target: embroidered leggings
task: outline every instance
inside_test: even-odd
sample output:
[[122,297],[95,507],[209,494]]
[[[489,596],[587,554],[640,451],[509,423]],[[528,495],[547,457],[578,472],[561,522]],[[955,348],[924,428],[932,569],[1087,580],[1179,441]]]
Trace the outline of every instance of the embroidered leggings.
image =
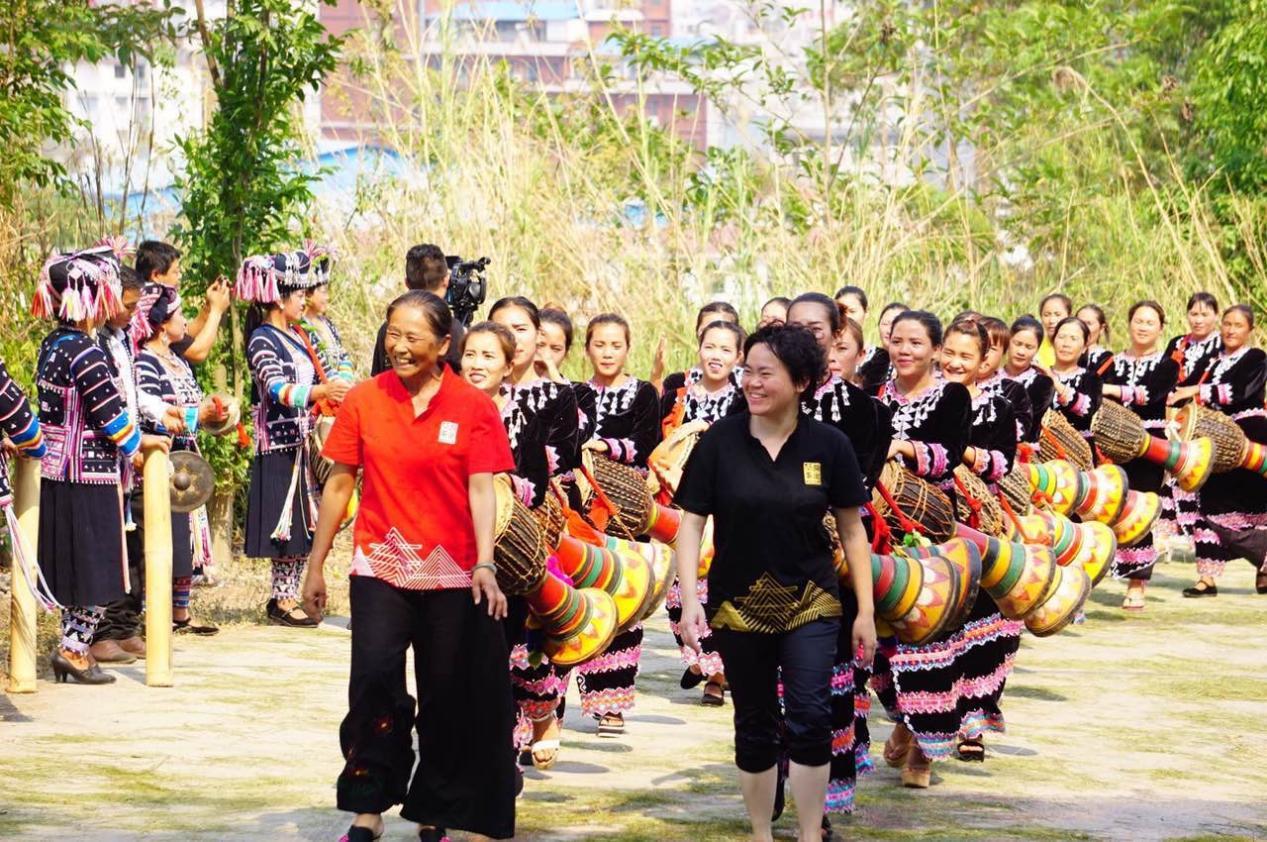
[[61,615],[61,639],[60,644],[63,649],[81,654],[87,652],[91,644],[97,627],[106,612],[104,606],[64,606]]
[[272,582],[272,598],[279,601],[292,600],[298,600],[306,562],[306,558],[300,557],[274,559],[271,564]]
[[635,684],[638,671],[643,635],[643,625],[639,624],[617,635],[605,653],[577,668],[577,681],[583,715],[597,717],[623,713],[633,708],[635,699]]

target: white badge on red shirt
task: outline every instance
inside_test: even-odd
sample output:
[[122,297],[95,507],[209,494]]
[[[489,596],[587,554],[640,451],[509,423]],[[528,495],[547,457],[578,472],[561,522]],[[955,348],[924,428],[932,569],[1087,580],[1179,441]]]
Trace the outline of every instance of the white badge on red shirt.
[[458,423],[451,421],[445,421],[440,424],[438,435],[438,441],[442,444],[456,444],[458,431]]

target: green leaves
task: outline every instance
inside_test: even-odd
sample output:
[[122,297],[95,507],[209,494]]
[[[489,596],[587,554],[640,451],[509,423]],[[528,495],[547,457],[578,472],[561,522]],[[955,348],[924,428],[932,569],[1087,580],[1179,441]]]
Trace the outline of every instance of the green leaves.
[[239,0],[225,20],[208,22],[208,37],[203,43],[209,65],[217,69],[217,110],[205,131],[179,141],[186,162],[177,184],[183,208],[176,235],[187,248],[191,275],[204,283],[221,274],[231,277],[244,256],[290,243],[302,236],[307,205],[312,201],[311,185],[317,176],[300,171],[302,128],[301,104],[305,91],[316,90],[324,77],[336,67],[341,39],[329,37],[310,5],[299,0]]
[[180,11],[167,0],[161,5],[120,5],[79,0],[8,0],[0,5],[0,149],[0,201],[8,203],[25,182],[41,187],[53,185],[67,193],[74,189],[61,163],[46,155],[46,145],[70,142],[76,122],[63,103],[63,96],[75,87],[69,70],[77,61],[97,62],[110,57],[131,68],[140,56],[156,64],[171,60],[170,42],[178,35]]
[[[243,259],[252,254],[297,246],[308,231],[308,216],[316,174],[302,171],[304,129],[301,108],[305,92],[315,90],[337,65],[342,39],[329,36],[311,4],[302,0],[236,0],[225,19],[206,22],[202,44],[215,85],[217,109],[204,131],[178,140],[185,166],[175,182],[182,209],[172,234],[185,249],[186,284],[196,293],[218,276],[233,278]],[[218,380],[240,395],[245,391],[244,338],[238,324],[239,303],[231,313],[231,342],[221,342],[198,374],[206,387]],[[244,480],[249,454],[222,440],[207,450],[222,485],[233,488]]]

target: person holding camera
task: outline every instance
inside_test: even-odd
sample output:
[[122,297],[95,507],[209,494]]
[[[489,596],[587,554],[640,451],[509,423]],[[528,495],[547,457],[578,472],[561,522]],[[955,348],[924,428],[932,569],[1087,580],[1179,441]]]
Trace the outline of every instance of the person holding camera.
[[[450,279],[450,269],[445,254],[438,246],[431,244],[413,245],[407,252],[405,262],[406,289],[431,292],[446,302]],[[461,351],[464,326],[459,318],[452,321],[450,346],[443,359],[455,373],[461,371]],[[385,345],[387,325],[385,320],[378,332],[371,363],[371,377],[392,369]]]

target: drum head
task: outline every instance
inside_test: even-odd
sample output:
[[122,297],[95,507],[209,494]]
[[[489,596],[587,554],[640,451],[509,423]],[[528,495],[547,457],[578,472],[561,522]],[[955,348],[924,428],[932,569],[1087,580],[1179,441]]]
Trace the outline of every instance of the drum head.
[[172,470],[169,484],[170,488],[170,506],[173,512],[189,513],[207,503],[214,489],[214,474],[208,462],[193,451],[178,451],[168,454]]

